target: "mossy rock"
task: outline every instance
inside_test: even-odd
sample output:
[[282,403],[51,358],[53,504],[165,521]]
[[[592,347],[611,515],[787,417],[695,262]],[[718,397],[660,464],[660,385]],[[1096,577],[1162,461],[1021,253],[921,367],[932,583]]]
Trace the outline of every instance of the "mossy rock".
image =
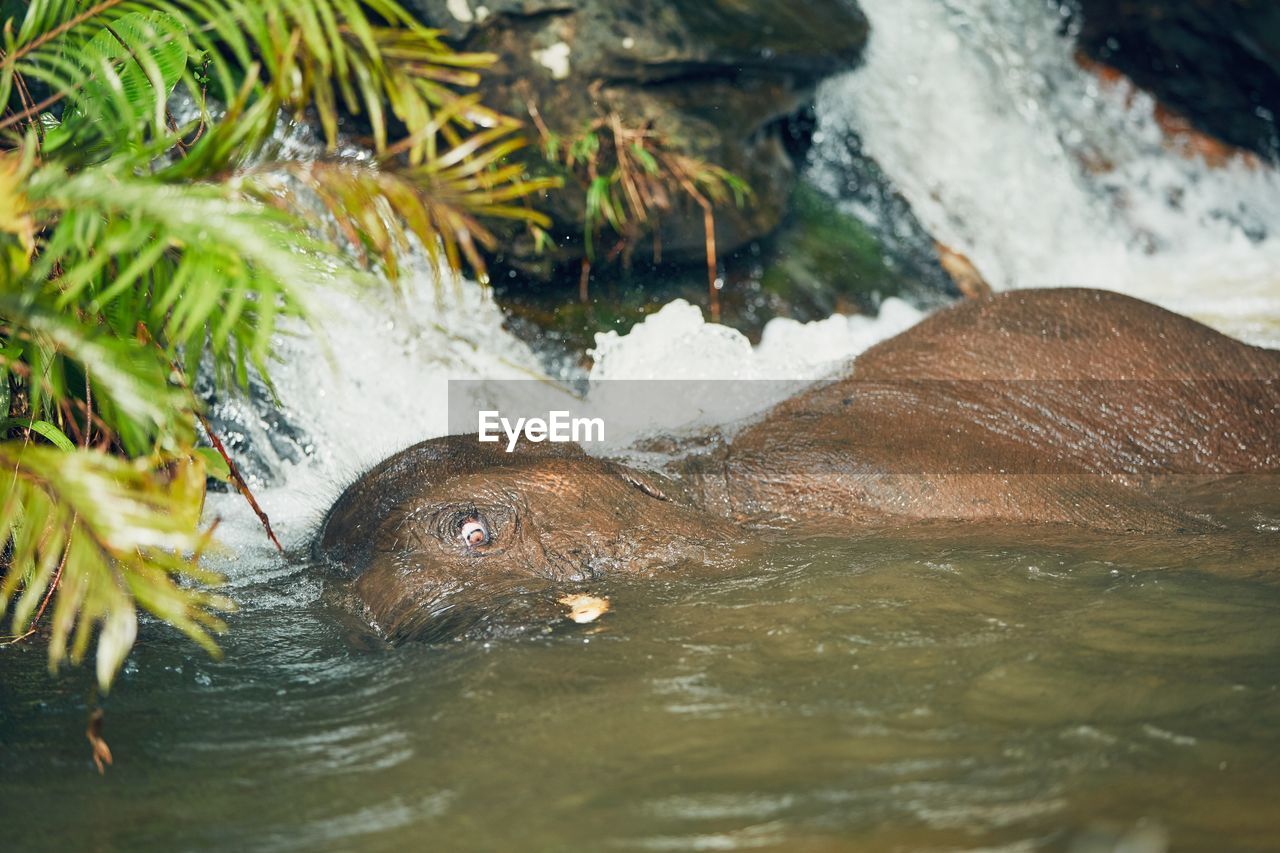
[[834,202],[810,186],[801,183],[793,195],[790,221],[772,243],[772,261],[765,269],[761,280],[762,288],[793,307],[792,316],[825,316],[837,311],[862,310],[883,297],[899,295],[905,285],[885,256],[879,241],[862,222],[840,211]]
[[[760,288],[778,303],[781,313],[799,320],[821,319],[833,313],[860,313],[874,310],[883,299],[892,296],[907,297],[918,303],[937,304],[957,295],[950,279],[934,259],[931,250],[906,254],[891,250],[869,225],[840,209],[835,201],[811,185],[802,181],[793,192],[788,220],[766,249]],[[928,240],[921,230],[921,241]]]
[[[839,209],[835,201],[803,182],[792,196],[792,211],[784,227],[773,239],[751,243],[722,259],[723,289],[719,292],[722,323],[737,329],[755,341],[768,320],[781,316],[804,321],[823,319],[834,313],[856,314],[874,312],[885,297],[899,296],[921,305],[940,305],[957,296],[954,285],[931,253],[903,253],[902,245],[887,245],[871,227]],[[612,330],[623,332],[676,297],[708,308],[707,270],[701,263],[681,265],[643,266],[627,271],[605,266],[593,271],[585,304],[579,297],[577,276],[565,275],[550,284],[515,276],[496,285],[496,296],[523,336],[579,355],[593,345],[595,333]]]
[[[627,128],[651,128],[670,148],[724,168],[744,180],[754,191],[753,204],[719,206],[715,216],[716,244],[722,256],[770,234],[785,216],[786,202],[797,177],[799,147],[793,120],[812,104],[814,88],[823,78],[855,66],[869,32],[865,18],[852,0],[812,0],[799,6],[768,0],[411,0],[407,4],[426,24],[443,28],[461,49],[493,52],[499,59],[484,75],[481,91],[485,104],[528,121],[532,104],[553,134],[567,139],[601,116],[616,113]],[[585,187],[570,186],[532,201],[552,218],[553,247],[541,254],[522,230],[495,225],[502,246],[497,264],[545,281],[559,277],[584,254]],[[694,261],[705,252],[702,210],[690,202],[666,213],[659,226],[664,261]],[[553,170],[534,145],[520,153],[532,175]],[[641,241],[638,253],[647,253],[649,243]]]

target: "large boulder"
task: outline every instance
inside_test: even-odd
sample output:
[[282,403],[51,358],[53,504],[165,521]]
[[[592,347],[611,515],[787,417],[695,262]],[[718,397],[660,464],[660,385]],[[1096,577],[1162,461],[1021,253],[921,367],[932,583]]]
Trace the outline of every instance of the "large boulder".
[[[854,65],[867,38],[867,22],[853,0],[811,0],[803,4],[756,0],[408,0],[424,23],[444,29],[459,48],[497,53],[499,62],[486,74],[483,89],[487,105],[528,120],[531,101],[554,133],[572,135],[600,116],[616,110],[628,127],[651,125],[676,147],[741,176],[754,189],[754,202],[740,209],[727,205],[716,210],[717,245],[724,253],[773,231],[783,217],[805,142],[801,121],[818,80]],[[585,193],[574,190],[550,193],[539,206],[553,217],[558,244],[551,257],[536,262],[532,242],[510,234],[504,246],[507,261],[528,270],[571,260],[580,255]],[[693,206],[664,218],[660,237],[665,257],[702,258],[704,245],[702,212]],[[533,170],[546,168],[533,148],[526,155]]]
[[1273,159],[1280,159],[1280,143],[1276,122],[1280,114],[1280,2],[1269,0],[1072,0],[1081,13],[1079,46],[1093,58],[1118,69],[1163,102],[1189,118],[1199,129],[1234,145],[1246,148]]

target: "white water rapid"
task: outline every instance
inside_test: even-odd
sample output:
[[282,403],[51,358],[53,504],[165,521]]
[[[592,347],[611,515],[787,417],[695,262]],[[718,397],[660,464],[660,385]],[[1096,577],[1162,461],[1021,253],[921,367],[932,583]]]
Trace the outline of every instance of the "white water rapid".
[[[1280,344],[1280,172],[1243,157],[1215,167],[1179,151],[1156,124],[1154,100],[1126,84],[1108,85],[1075,63],[1074,45],[1055,0],[859,0],[872,26],[863,66],[823,85],[819,93],[815,177],[836,198],[842,195],[848,136],[855,133],[928,231],[940,242],[967,255],[995,288],[1083,285],[1122,291],[1190,315],[1250,342]],[[874,222],[875,212],[847,203],[849,211]]]

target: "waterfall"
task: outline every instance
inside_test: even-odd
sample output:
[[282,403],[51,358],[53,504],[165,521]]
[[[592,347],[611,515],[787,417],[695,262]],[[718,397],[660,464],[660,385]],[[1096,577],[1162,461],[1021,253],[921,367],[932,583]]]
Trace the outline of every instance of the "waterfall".
[[1196,317],[1231,334],[1259,343],[1280,344],[1280,173],[1253,158],[1242,157],[1214,166],[1179,149],[1157,124],[1155,101],[1125,83],[1107,83],[1077,64],[1071,22],[1056,0],[860,0],[872,27],[864,64],[820,87],[812,178],[847,210],[875,227],[892,229],[882,213],[855,198],[859,156],[870,156],[910,205],[916,217],[938,241],[967,255],[995,288],[1083,285],[1125,292]]

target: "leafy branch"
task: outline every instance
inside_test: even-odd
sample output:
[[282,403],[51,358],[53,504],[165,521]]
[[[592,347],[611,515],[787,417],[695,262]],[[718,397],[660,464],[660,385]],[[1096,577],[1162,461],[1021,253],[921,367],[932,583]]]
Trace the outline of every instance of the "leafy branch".
[[[208,591],[220,578],[198,567],[209,533],[197,530],[207,462],[234,476],[235,464],[194,445],[200,408],[187,379],[207,363],[221,391],[246,387],[252,369],[269,381],[273,337],[286,319],[306,321],[309,292],[362,266],[396,276],[399,253],[418,247],[443,269],[485,271],[479,248],[494,243],[485,219],[507,218],[546,227],[527,201],[557,182],[529,178],[507,158],[524,143],[518,123],[483,106],[474,91],[493,55],[455,52],[393,0],[0,0],[0,468],[1,607],[18,637],[30,636],[48,607],[51,664],[79,660],[98,631],[98,678],[105,689],[134,641],[138,606],[177,627],[210,650],[228,601]],[[320,126],[329,155],[313,162],[263,163],[274,133],[286,122],[306,118]],[[375,156],[361,160],[336,158],[344,116],[359,116]],[[323,200],[327,222],[289,200],[300,188]]]
[[67,452],[13,441],[0,444],[0,533],[10,544],[7,569],[0,587],[0,609],[13,601],[12,624],[19,635],[29,632],[38,605],[47,602],[51,586],[58,584],[49,632],[49,663],[55,667],[64,660],[81,661],[95,626],[100,627],[97,649],[97,679],[104,689],[110,684],[135,639],[137,627],[135,602],[181,630],[214,655],[218,652],[210,634],[226,628],[214,612],[234,608],[228,599],[180,582],[217,583],[221,578],[198,567],[197,557],[208,538],[197,529],[204,488],[203,466],[198,457],[174,461],[160,471],[143,461],[132,462],[92,451]]

